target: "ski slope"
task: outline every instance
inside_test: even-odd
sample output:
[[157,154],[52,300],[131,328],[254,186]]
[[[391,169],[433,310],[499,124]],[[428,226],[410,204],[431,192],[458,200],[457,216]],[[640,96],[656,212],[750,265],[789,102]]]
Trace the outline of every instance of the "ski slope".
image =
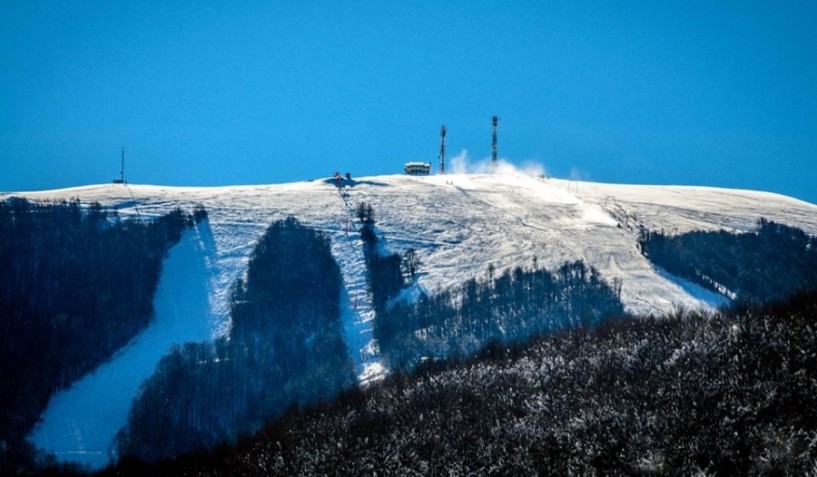
[[[726,303],[724,298],[654,267],[638,250],[638,227],[675,233],[697,230],[751,230],[761,217],[803,229],[817,236],[817,206],[772,193],[699,187],[620,185],[557,180],[512,173],[506,174],[459,174],[428,176],[379,176],[346,181],[339,189],[331,179],[278,185],[201,188],[111,184],[50,191],[0,194],[0,201],[14,194],[33,200],[79,199],[84,203],[98,202],[125,214],[148,218],[179,207],[190,210],[201,203],[210,215],[195,232],[207,242],[193,248],[187,238],[170,253],[157,292],[157,323],[162,320],[162,309],[174,310],[175,330],[160,342],[140,335],[131,346],[166,349],[173,343],[203,340],[202,329],[213,338],[229,329],[228,303],[230,286],[243,274],[256,241],[271,222],[290,216],[329,235],[333,253],[341,269],[345,286],[341,296],[344,333],[361,383],[366,383],[386,375],[371,334],[374,314],[366,283],[365,266],[354,207],[361,202],[373,204],[377,228],[386,252],[403,252],[413,247],[421,261],[415,289],[431,294],[472,278],[486,276],[489,262],[500,272],[515,266],[530,267],[535,260],[551,270],[568,261],[582,260],[599,270],[604,279],[622,281],[622,299],[628,312],[656,315],[679,307],[708,309]],[[71,452],[104,453],[108,449],[89,449],[87,435],[96,431],[89,423],[81,443],[73,436],[79,423],[72,419],[106,400],[129,403],[136,391],[115,393],[115,397],[83,394],[65,397],[73,388],[54,396],[32,441],[41,448],[56,449],[51,437],[45,439],[37,436],[67,435],[66,460],[71,460]],[[158,305],[161,296],[174,296],[173,287],[186,280],[186,285],[206,292],[206,298],[199,299],[194,306]],[[74,386],[105,390],[105,375],[102,368],[85,379],[96,379],[103,384],[82,382]],[[178,254],[203,265],[192,268],[173,258]],[[124,424],[123,403],[109,420]],[[116,359],[135,351],[125,350],[106,366],[122,369]],[[59,403],[86,401],[85,411]]]
[[210,290],[208,269],[213,243],[205,228],[200,223],[195,229],[187,231],[165,260],[154,300],[155,314],[152,324],[135,338],[109,361],[52,397],[39,425],[34,430],[29,439],[38,446],[54,453],[58,459],[80,463],[99,468],[111,460],[115,435],[125,424],[132,400],[136,396],[142,382],[152,375],[158,362],[174,344],[186,341],[206,341],[212,336],[214,323],[210,313]]

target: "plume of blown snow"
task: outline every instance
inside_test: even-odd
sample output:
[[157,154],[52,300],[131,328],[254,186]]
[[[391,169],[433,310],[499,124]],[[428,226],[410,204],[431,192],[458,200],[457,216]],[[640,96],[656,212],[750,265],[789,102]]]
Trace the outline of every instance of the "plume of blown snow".
[[589,175],[582,170],[575,166],[571,168],[569,178],[570,180],[579,181],[588,181],[591,179]]
[[469,157],[467,150],[463,150],[450,160],[449,172],[457,174],[488,174],[493,173],[503,175],[524,175],[538,177],[545,177],[548,173],[543,165],[534,161],[526,161],[522,165],[518,166],[512,163],[505,158],[499,158],[496,166],[496,170],[494,171],[491,159],[489,157],[478,160]]

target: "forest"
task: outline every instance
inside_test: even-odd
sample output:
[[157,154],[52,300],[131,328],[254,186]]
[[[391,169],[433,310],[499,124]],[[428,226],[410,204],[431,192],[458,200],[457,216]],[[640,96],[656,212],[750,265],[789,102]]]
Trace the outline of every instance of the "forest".
[[143,386],[132,407],[127,426],[117,438],[119,456],[149,461],[212,448],[218,444],[236,441],[239,436],[256,431],[294,406],[302,406],[330,399],[354,384],[353,369],[343,337],[340,319],[341,274],[329,248],[329,239],[324,233],[305,227],[292,217],[271,224],[252,252],[246,276],[233,286],[230,312],[232,327],[228,336],[217,339],[214,343],[190,343],[173,349],[159,364],[156,372]]
[[377,314],[375,321],[375,336],[392,369],[409,370],[426,359],[464,358],[473,354],[491,342],[517,342],[565,328],[596,324],[611,316],[623,316],[625,312],[617,290],[602,280],[597,271],[581,262],[571,262],[552,272],[539,268],[524,269],[517,267],[494,277],[490,266],[487,280],[470,279],[462,285],[430,297],[424,295],[415,303],[399,302]]
[[126,460],[100,474],[106,476],[149,475],[243,476],[294,475],[435,475],[776,476],[809,476],[817,469],[817,293],[809,292],[767,306],[746,306],[709,314],[679,311],[669,316],[608,320],[598,325],[567,329],[521,344],[492,345],[470,360],[425,363],[413,374],[395,373],[381,383],[345,393],[333,403],[288,412],[281,420],[234,446],[153,464]]
[[811,237],[799,229],[760,218],[755,231],[747,233],[734,233],[722,230],[713,232],[694,231],[674,236],[670,236],[660,232],[641,231],[640,246],[643,254],[656,264],[672,274],[686,279],[738,302],[764,303],[769,301],[783,299],[797,292],[817,288],[817,237]]
[[30,464],[32,451],[23,439],[33,427],[51,395],[98,366],[148,325],[153,317],[153,299],[164,257],[194,219],[178,209],[158,218],[149,220],[125,219],[97,203],[83,204],[78,200],[39,204],[18,197],[0,202],[0,390],[0,472]]

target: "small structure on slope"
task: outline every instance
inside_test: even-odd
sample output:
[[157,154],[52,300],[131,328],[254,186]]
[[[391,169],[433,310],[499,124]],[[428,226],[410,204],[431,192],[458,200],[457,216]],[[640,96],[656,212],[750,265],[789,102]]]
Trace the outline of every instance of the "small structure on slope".
[[429,175],[431,171],[431,164],[424,162],[407,162],[405,165],[404,170],[407,175]]

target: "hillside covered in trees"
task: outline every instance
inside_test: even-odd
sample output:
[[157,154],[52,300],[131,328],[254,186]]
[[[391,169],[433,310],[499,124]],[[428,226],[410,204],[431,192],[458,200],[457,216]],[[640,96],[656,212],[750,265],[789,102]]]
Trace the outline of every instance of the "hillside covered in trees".
[[330,252],[328,238],[322,233],[301,225],[297,220],[290,218],[271,224],[256,246],[248,266],[247,277],[234,285],[231,302],[232,327],[229,335],[210,343],[191,343],[173,349],[159,364],[156,372],[143,386],[131,410],[127,426],[119,436],[117,446],[120,455],[148,461],[211,448],[220,443],[233,442],[241,435],[256,431],[265,423],[280,416],[293,405],[304,405],[330,399],[354,383],[353,371],[341,330],[339,300],[342,283],[338,266]]
[[425,359],[461,358],[470,356],[491,342],[517,342],[565,328],[596,324],[611,316],[623,316],[625,312],[616,291],[593,270],[580,261],[564,265],[552,273],[541,268],[525,269],[518,267],[494,278],[492,267],[486,280],[470,279],[461,286],[430,297],[423,295],[415,302],[399,302],[377,314],[375,322],[375,336],[390,365],[396,369],[409,370]]
[[734,233],[722,230],[714,232],[694,231],[672,236],[659,232],[642,231],[640,240],[641,252],[657,265],[671,273],[740,302],[762,303],[786,298],[794,293],[817,288],[817,239],[796,228],[760,219],[754,232],[744,233]]
[[101,475],[432,475],[715,475],[719,476],[814,475],[817,454],[817,293],[812,292],[760,308],[744,308],[710,314],[680,313],[666,317],[611,320],[599,326],[570,329],[517,347],[493,346],[469,361],[425,367],[413,375],[395,374],[382,383],[344,395],[338,402],[303,412],[292,411],[278,423],[236,446],[207,455],[190,456],[153,465],[127,461]]
[[0,202],[0,390],[0,468],[11,468],[29,458],[29,451],[23,439],[32,428],[54,392],[65,387],[103,362],[149,324],[153,313],[153,298],[165,254],[179,240],[184,229],[194,220],[179,209],[153,220],[122,219],[98,204],[82,205],[79,200],[51,203],[35,203],[20,198]]

